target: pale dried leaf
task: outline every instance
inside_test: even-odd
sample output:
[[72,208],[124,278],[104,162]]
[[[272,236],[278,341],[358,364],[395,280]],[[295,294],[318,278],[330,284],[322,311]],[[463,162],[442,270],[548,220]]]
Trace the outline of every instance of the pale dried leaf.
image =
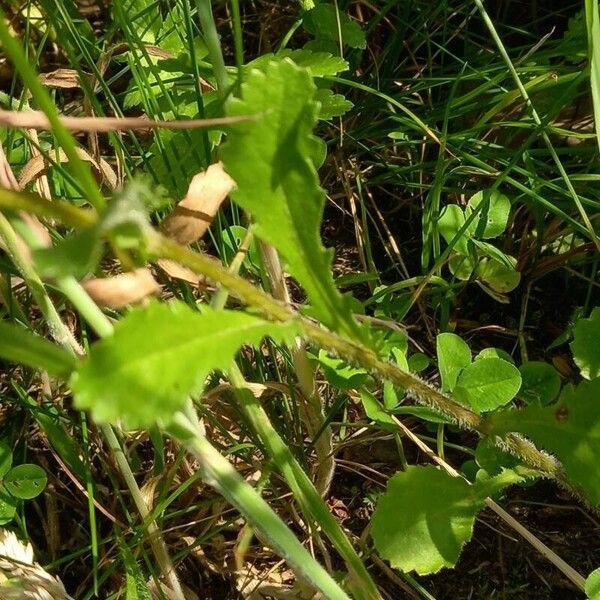
[[85,281],[83,287],[93,300],[98,304],[105,307],[116,309],[140,302],[148,297],[159,293],[161,289],[159,285],[155,280],[149,269],[145,268],[140,268],[133,271],[120,274],[107,278],[96,278]]
[[195,273],[191,270],[174,261],[167,259],[159,259],[157,262],[158,266],[171,278],[180,280],[196,286],[206,281],[204,277]]
[[[38,155],[29,160],[20,173],[19,184],[20,188],[24,189],[27,185],[41,176],[46,174],[52,163],[44,155]],[[102,183],[111,189],[117,188],[117,176],[109,164],[102,158],[99,163],[85,151],[81,148],[77,148],[77,154],[83,160],[90,163],[94,171]],[[62,163],[70,161],[62,149],[58,153],[58,157],[54,152],[49,153],[53,160],[57,160]]]
[[178,204],[170,215],[163,221],[162,228],[166,235],[182,244],[190,244],[201,238],[209,227],[219,208],[231,190],[235,187],[235,183],[229,175],[224,171],[222,163],[218,162],[209,166],[207,170],[194,176],[188,190],[186,197]]
[[51,72],[40,74],[39,77],[41,83],[48,87],[54,88],[71,89],[76,89],[81,87],[80,85],[79,74],[75,69],[60,68]]

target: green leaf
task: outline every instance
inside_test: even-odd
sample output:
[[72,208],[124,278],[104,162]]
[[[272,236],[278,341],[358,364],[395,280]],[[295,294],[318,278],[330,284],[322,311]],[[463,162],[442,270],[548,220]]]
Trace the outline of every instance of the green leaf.
[[339,389],[347,390],[360,388],[369,378],[368,373],[363,369],[356,368],[349,365],[341,359],[331,357],[327,355],[326,351],[320,349],[318,356],[318,360],[320,364],[327,381]]
[[334,42],[338,42],[341,36],[342,41],[350,47],[364,49],[366,46],[366,38],[364,33],[360,26],[357,22],[350,19],[344,12],[337,10],[335,6],[328,4],[317,4],[315,8],[305,14],[303,24],[306,30],[318,38]]
[[308,69],[313,77],[327,77],[334,76],[341,72],[348,70],[349,66],[347,61],[340,57],[327,52],[316,52],[305,49],[284,49],[275,54],[271,53],[265,54],[250,62],[247,66],[253,68],[257,68],[262,69],[267,67],[269,62],[286,58],[290,59],[298,66]]
[[58,278],[68,276],[73,276],[80,279],[89,273],[95,270],[102,253],[102,244],[96,227],[74,233],[60,241],[54,247],[34,250],[33,255],[36,266],[41,276],[47,278]]
[[518,369],[510,363],[500,358],[485,358],[476,361],[464,369],[459,376],[453,393],[456,399],[469,406],[475,411],[479,413],[493,410],[508,403],[515,397],[521,385],[521,376]]
[[598,456],[600,456],[600,378],[588,382],[584,381],[574,391],[562,394],[558,403],[547,407],[531,405],[522,410],[511,410],[499,411],[492,416],[493,434],[500,435],[510,432],[518,432],[527,436],[538,446],[555,455],[562,463],[569,479],[574,486],[580,488],[593,504],[600,505],[600,471],[598,467]]
[[[458,232],[465,225],[465,217],[464,212],[461,207],[455,204],[450,204],[445,206],[441,213],[437,224],[439,233],[443,237],[447,244],[450,244]],[[454,246],[454,250],[465,255],[468,253],[467,242],[467,237],[464,233],[457,241]]]
[[[156,0],[121,0],[121,10],[123,10],[125,17],[135,33],[139,36],[140,40],[150,44],[154,44],[158,33],[161,27],[162,19]],[[119,14],[114,7],[113,19],[118,20]]]
[[579,367],[582,376],[587,379],[593,379],[600,376],[600,307],[595,307],[588,319],[579,319],[573,328],[573,341],[570,345],[576,365]]
[[231,98],[226,105],[227,116],[257,114],[257,118],[237,124],[231,128],[221,154],[226,169],[239,186],[230,195],[238,204],[251,213],[257,224],[257,235],[275,247],[285,259],[289,271],[304,287],[321,321],[330,328],[355,338],[362,336],[362,332],[352,316],[351,304],[336,289],[331,272],[331,253],[323,248],[320,238],[320,227],[324,204],[324,192],[319,184],[313,160],[315,145],[312,131],[317,121],[318,104],[314,101],[315,87],[309,72],[296,66],[290,59],[267,64],[265,71],[251,70],[242,87],[243,99]]
[[64,349],[48,341],[41,337],[29,332],[23,328],[6,322],[0,322],[0,357],[4,359],[46,371],[51,375],[62,378],[67,378],[76,367],[76,358]]
[[455,253],[449,257],[448,266],[450,271],[458,280],[466,281],[470,279],[476,266],[471,256]]
[[460,372],[471,363],[471,351],[467,343],[458,336],[451,333],[442,333],[437,336],[436,344],[438,364],[441,380],[441,390],[447,392],[452,391],[455,385]]
[[133,554],[130,549],[124,541],[118,538],[120,552],[125,568],[126,579],[125,600],[152,600],[152,596],[149,590],[144,575]]
[[[507,293],[513,291],[519,285],[521,276],[519,272],[515,270],[514,266],[508,267],[495,259],[488,258],[484,258],[477,263],[476,272],[477,277],[488,285],[494,291],[500,293]],[[516,263],[516,259],[512,259]]]
[[522,379],[522,386],[518,396],[528,402],[537,401],[544,405],[546,405],[553,401],[559,394],[561,386],[561,381],[560,376],[554,367],[546,362],[538,361],[529,361],[520,367],[520,371]]
[[96,422],[115,422],[123,418],[130,427],[143,427],[151,425],[158,419],[169,420],[175,412],[183,407],[188,396],[199,393],[209,372],[218,369],[227,369],[243,344],[258,344],[267,334],[279,340],[289,339],[299,330],[294,323],[272,323],[246,313],[226,310],[197,312],[178,300],[169,304],[153,302],[146,307],[133,309],[116,325],[114,335],[93,344],[87,357],[73,377],[71,382],[77,408],[86,410],[90,408]]
[[13,455],[11,448],[4,441],[0,441],[0,477],[3,477],[10,469],[12,465]]
[[457,562],[463,546],[471,538],[476,515],[484,505],[484,500],[477,488],[460,478],[452,477],[445,472],[431,466],[409,466],[405,472],[396,473],[388,482],[386,492],[380,497],[371,521],[373,537],[377,551],[395,567],[405,572],[414,571],[421,575],[435,573],[444,567],[451,567]]
[[585,582],[585,592],[587,596],[588,600],[600,600],[600,568],[597,568],[589,574]]
[[415,353],[408,357],[407,361],[407,365],[409,370],[414,373],[419,373],[429,367],[432,361],[428,356],[423,353]]
[[4,477],[4,484],[7,490],[15,497],[21,499],[31,499],[37,497],[45,488],[47,481],[47,475],[43,468],[34,464],[21,464],[11,469]]
[[476,225],[474,228],[475,235],[485,239],[497,237],[505,230],[510,212],[511,204],[508,197],[494,189],[487,189],[479,192],[472,196],[466,208],[466,217],[468,217],[479,205],[483,203],[481,211],[476,219]]
[[475,360],[479,360],[485,358],[500,358],[512,364],[515,362],[513,358],[510,354],[504,350],[498,348],[490,347],[482,350],[476,355]]
[[390,429],[397,430],[398,427],[393,418],[386,412],[384,408],[371,392],[365,389],[360,389],[360,395],[366,416],[377,424],[381,429]]
[[4,525],[10,522],[14,517],[16,513],[16,506],[17,502],[15,498],[9,494],[4,486],[0,486],[0,525]]
[[341,94],[334,94],[330,89],[318,89],[316,93],[315,98],[320,104],[318,116],[320,120],[327,120],[336,117],[341,116],[353,108],[353,103],[348,100]]

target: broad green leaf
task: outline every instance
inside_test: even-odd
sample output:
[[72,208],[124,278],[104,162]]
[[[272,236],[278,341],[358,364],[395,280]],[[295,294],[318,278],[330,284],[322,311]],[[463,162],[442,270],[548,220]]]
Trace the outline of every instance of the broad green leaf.
[[515,397],[521,385],[521,376],[518,369],[512,364],[500,358],[486,358],[475,361],[465,368],[460,374],[453,392],[457,400],[469,406],[475,411],[479,413],[493,410],[508,403]]
[[462,479],[453,477],[432,466],[409,466],[406,471],[398,473],[388,481],[386,492],[380,497],[371,521],[373,538],[378,553],[390,562],[392,566],[405,572],[414,571],[421,575],[434,573],[445,567],[451,567],[456,563],[465,543],[471,538],[476,515],[484,505],[484,499],[478,489]]
[[437,336],[436,343],[438,366],[440,372],[441,382],[441,390],[447,392],[452,391],[455,385],[460,372],[471,363],[471,350],[467,344],[463,339],[456,335],[451,333],[442,333]]
[[324,192],[319,184],[313,160],[315,144],[312,132],[317,120],[318,104],[314,101],[315,87],[309,72],[296,66],[290,59],[267,64],[264,71],[252,70],[246,78],[242,87],[242,99],[231,98],[226,105],[226,115],[257,115],[254,119],[232,126],[221,154],[226,170],[236,182],[238,187],[230,196],[254,217],[257,224],[257,235],[275,247],[285,259],[290,273],[302,284],[321,321],[332,329],[356,338],[363,335],[352,315],[350,303],[336,290],[331,273],[331,253],[323,248],[320,238],[320,227],[324,204]]
[[350,19],[343,11],[337,10],[335,6],[328,4],[317,4],[314,8],[305,14],[303,21],[304,28],[311,33],[317,38],[333,42],[338,42],[341,36],[342,41],[350,47],[364,49],[366,46],[366,37],[360,26],[357,22]]
[[76,367],[76,359],[66,350],[52,343],[41,337],[29,332],[23,328],[6,322],[0,322],[0,357],[4,359],[46,371],[51,375],[62,378],[67,378]]
[[391,412],[396,415],[410,415],[415,416],[422,420],[434,423],[452,423],[452,421],[438,412],[428,406],[414,405],[408,405],[406,406],[402,405],[393,409]]
[[507,293],[512,291],[520,284],[520,273],[515,270],[514,266],[508,267],[494,259],[488,258],[484,258],[477,263],[476,272],[477,277],[488,285],[494,291],[500,293]]
[[334,94],[330,89],[318,89],[316,93],[315,98],[320,104],[318,116],[320,120],[327,120],[336,117],[341,116],[353,108],[353,103],[348,100],[341,94]]
[[267,334],[279,340],[288,339],[299,331],[295,323],[272,323],[247,313],[226,310],[197,312],[179,301],[166,304],[152,301],[147,307],[133,309],[116,325],[114,335],[93,344],[87,357],[73,377],[71,383],[78,409],[90,409],[96,422],[115,422],[122,418],[130,427],[143,427],[151,425],[157,420],[169,420],[175,412],[183,407],[188,396],[199,393],[210,371],[229,367],[237,352],[244,344],[258,344]]
[[579,368],[583,377],[587,379],[593,379],[600,376],[600,307],[595,307],[588,319],[579,319],[573,328],[573,341],[570,345],[575,362]]
[[485,239],[497,237],[505,230],[510,212],[511,204],[507,196],[493,189],[487,189],[479,192],[472,196],[466,208],[466,218],[483,203],[481,211],[476,219],[476,224],[474,228],[474,235]]
[[0,478],[4,476],[10,469],[12,465],[13,455],[12,451],[6,442],[0,440]]
[[589,574],[586,580],[585,585],[585,592],[587,596],[588,600],[600,600],[600,568],[597,568]]
[[271,60],[281,60],[285,58],[289,58],[298,66],[308,69],[313,77],[325,77],[334,76],[341,72],[346,71],[349,67],[348,62],[341,57],[325,52],[316,52],[305,49],[284,49],[275,54],[271,53],[263,55],[249,63],[248,67],[263,69]]
[[37,497],[45,488],[47,481],[47,475],[43,468],[34,464],[21,464],[11,469],[4,477],[3,481],[6,488],[14,497],[21,499],[31,499]]
[[[437,224],[439,232],[448,244],[452,243],[453,239],[465,223],[465,217],[464,212],[461,207],[455,204],[447,204],[444,208],[441,213]],[[452,249],[464,255],[468,254],[467,241],[467,235],[463,234],[457,241]]]
[[0,484],[0,525],[4,525],[10,522],[14,517],[16,513],[16,508],[17,500],[10,494],[8,492],[4,486]]
[[588,382],[584,381],[573,391],[561,394],[561,398],[558,403],[547,407],[531,405],[522,410],[511,410],[499,411],[492,416],[493,434],[500,435],[510,432],[518,432],[527,436],[538,446],[555,455],[563,465],[569,479],[576,488],[581,489],[593,504],[600,505],[600,471],[598,467],[598,456],[600,456],[600,378]]
[[537,401],[544,405],[546,405],[553,401],[559,394],[561,386],[561,381],[560,376],[553,366],[543,361],[529,361],[520,367],[520,371],[522,379],[522,386],[518,396],[528,402]]

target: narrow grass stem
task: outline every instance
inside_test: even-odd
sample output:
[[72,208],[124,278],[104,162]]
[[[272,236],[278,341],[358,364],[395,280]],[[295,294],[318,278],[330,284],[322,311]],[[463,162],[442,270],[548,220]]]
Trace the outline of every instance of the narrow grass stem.
[[576,191],[545,129],[542,120],[537,112],[525,87],[522,82],[510,57],[496,29],[496,28],[483,4],[482,0],[474,0],[483,20],[491,35],[524,101],[530,112],[535,124],[540,130],[542,138],[552,158],[585,225],[587,232],[599,251],[600,251],[600,240],[597,235]]

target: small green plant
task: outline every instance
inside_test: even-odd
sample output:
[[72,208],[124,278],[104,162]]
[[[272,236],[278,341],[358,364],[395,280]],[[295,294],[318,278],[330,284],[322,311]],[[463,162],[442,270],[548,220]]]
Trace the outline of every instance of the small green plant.
[[5,442],[0,442],[0,525],[4,525],[12,521],[15,517],[19,500],[29,500],[35,498],[44,491],[47,481],[46,472],[39,465],[25,463],[13,466],[13,453]]
[[514,290],[519,284],[521,274],[515,269],[516,261],[512,256],[507,255],[485,240],[496,238],[504,232],[508,222],[511,207],[510,198],[494,189],[479,191],[471,197],[464,210],[457,205],[448,205],[442,210],[438,223],[438,229],[443,238],[453,248],[448,260],[449,271],[459,280],[466,281],[473,279],[491,296],[501,301],[506,301],[506,294]]
[[[137,0],[110,5],[120,42],[87,65],[97,79],[87,93],[101,87],[113,111],[135,110],[158,120],[146,147],[134,136],[126,143],[111,130],[108,142],[126,166],[124,186],[110,192],[98,185],[64,119],[1,14],[0,41],[22,80],[30,106],[43,111],[52,131],[39,144],[51,158],[60,145],[67,160],[57,162],[48,190],[0,189],[0,235],[9,297],[0,330],[0,358],[43,373],[45,389],[58,392],[67,407],[36,401],[17,385],[21,405],[31,411],[50,444],[87,492],[95,589],[100,553],[95,522],[96,503],[90,427],[110,454],[141,520],[131,539],[129,509],[125,526],[114,516],[115,536],[109,539],[122,561],[127,598],[149,598],[146,569],[154,563],[178,600],[184,595],[159,523],[172,501],[192,496],[200,479],[236,509],[235,517],[223,516],[223,532],[243,518],[243,532],[235,538],[237,562],[243,560],[254,533],[292,568],[301,584],[329,599],[377,600],[382,594],[367,561],[374,551],[406,577],[432,574],[456,565],[480,512],[514,485],[528,486],[539,478],[551,479],[590,505],[600,507],[600,353],[600,307],[575,323],[570,347],[580,376],[565,384],[552,364],[523,357],[520,367],[509,353],[493,346],[477,351],[456,333],[430,334],[428,348],[418,348],[391,318],[403,319],[427,285],[446,298],[473,280],[493,298],[504,303],[521,282],[516,259],[489,242],[505,235],[518,200],[499,191],[501,179],[471,196],[464,208],[450,201],[439,211],[445,166],[439,166],[424,216],[422,265],[433,270],[386,285],[378,273],[360,273],[373,288],[366,302],[341,291],[333,274],[333,254],[321,237],[326,196],[318,171],[328,158],[328,145],[315,133],[354,108],[352,102],[336,90],[342,75],[360,62],[369,31],[333,2],[301,2],[302,13],[279,48],[244,62],[239,3],[230,3],[236,67],[226,67],[210,2],[180,0],[165,3]],[[366,493],[365,510],[375,509],[363,536],[353,535],[337,520],[326,501],[337,449],[332,442],[332,422],[345,431],[348,412],[358,413],[358,426],[394,439],[399,468],[380,489]],[[14,518],[18,500],[36,497],[46,486],[46,473],[35,465],[12,466],[12,451],[0,444],[0,524]],[[392,96],[376,91],[372,94],[394,109],[392,141],[409,146],[413,130],[438,144],[442,158],[453,137],[433,129]],[[96,300],[90,282],[116,283],[106,265],[117,265],[124,275],[143,274],[151,289],[138,303]],[[154,480],[142,491],[130,465],[141,458],[123,450],[131,435],[145,439],[155,462]],[[210,214],[170,199],[191,195],[190,179],[200,172],[201,201],[212,195],[210,173],[226,184]],[[181,213],[193,222],[215,220],[206,239],[180,239],[164,224]],[[472,433],[460,473],[445,461],[446,432]],[[565,197],[574,192],[582,221],[571,234],[597,241],[585,211],[597,201],[586,198],[582,204],[568,177]],[[67,34],[80,27],[79,38],[65,42],[72,57],[94,51],[79,41],[90,34],[87,25],[68,21]],[[544,207],[552,214],[567,214],[550,203],[537,205],[539,252],[561,246],[543,238]],[[480,118],[481,127],[519,96],[502,92]],[[127,74],[114,96],[97,65],[117,67],[116,80]],[[585,581],[556,561],[591,598],[597,593],[597,573]],[[42,3],[57,28],[68,13],[62,2]],[[60,415],[73,413],[84,443],[78,448]],[[410,464],[404,446],[410,443],[436,464]],[[10,283],[15,275],[28,289],[27,303],[13,297]],[[299,26],[310,39],[301,49],[285,48]],[[181,464],[198,470],[173,492]],[[497,173],[473,156],[466,156],[485,175]],[[227,419],[213,410],[214,394],[226,408]],[[425,433],[417,435],[403,420],[416,419]],[[490,77],[473,96],[503,82]],[[203,119],[193,131],[178,122],[191,118]],[[292,498],[293,510],[279,511],[281,497]],[[452,97],[443,118],[449,120],[453,101],[460,108],[466,101]],[[77,315],[77,328],[66,325],[67,310]],[[145,534],[156,561],[138,543]],[[172,278],[166,266],[185,270],[185,276]],[[174,462],[166,467],[165,436]],[[217,213],[227,194],[232,205]],[[299,537],[311,536],[311,552]],[[266,397],[272,389],[279,395],[276,403]],[[396,290],[405,295],[392,307]],[[453,279],[441,276],[446,263]],[[134,177],[136,168],[152,177]],[[436,452],[427,445],[433,432]],[[543,183],[555,193],[555,181]]]

